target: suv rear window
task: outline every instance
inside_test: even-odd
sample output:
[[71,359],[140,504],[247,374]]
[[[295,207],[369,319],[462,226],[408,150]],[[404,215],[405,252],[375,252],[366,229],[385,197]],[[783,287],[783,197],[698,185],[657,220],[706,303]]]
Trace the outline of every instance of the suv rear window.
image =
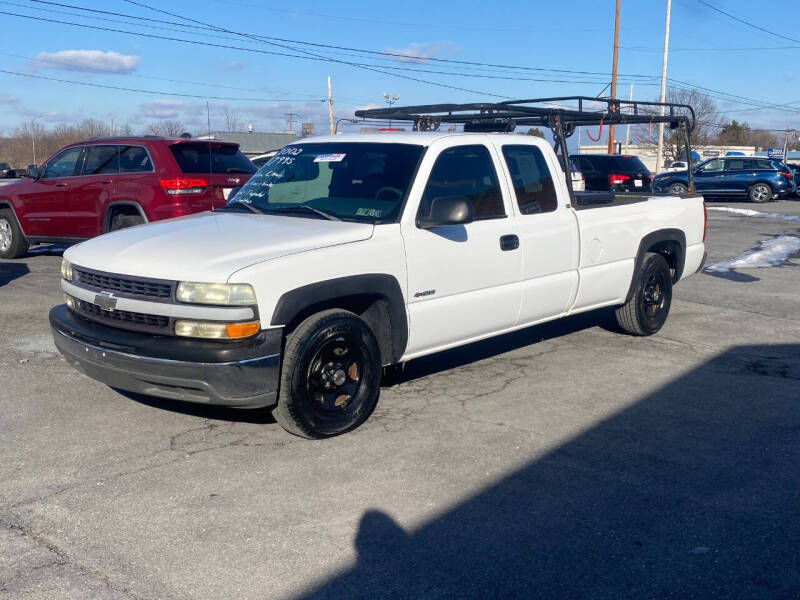
[[[183,173],[209,173],[209,165],[210,172],[224,174],[240,173],[251,174],[258,170],[239,150],[236,145],[195,142],[196,143],[180,143],[171,145],[170,150]],[[209,160],[209,150],[212,154]]]

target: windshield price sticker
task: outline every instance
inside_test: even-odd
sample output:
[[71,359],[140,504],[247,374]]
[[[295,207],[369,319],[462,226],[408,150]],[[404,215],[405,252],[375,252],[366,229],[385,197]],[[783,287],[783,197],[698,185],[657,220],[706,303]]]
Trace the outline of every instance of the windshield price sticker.
[[359,208],[356,212],[356,216],[364,216],[371,217],[380,218],[382,214],[382,210],[363,208]]
[[331,154],[321,154],[314,158],[314,162],[340,162],[346,157],[346,153],[333,153]]

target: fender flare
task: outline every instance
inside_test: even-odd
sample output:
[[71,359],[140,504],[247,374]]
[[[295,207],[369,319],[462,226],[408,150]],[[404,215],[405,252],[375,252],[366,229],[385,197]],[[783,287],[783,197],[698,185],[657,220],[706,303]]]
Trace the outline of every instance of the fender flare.
[[675,274],[673,278],[673,283],[679,281],[683,273],[685,264],[686,246],[686,237],[684,232],[678,229],[670,228],[655,231],[648,234],[640,241],[638,250],[635,258],[633,274],[628,292],[625,299],[626,303],[630,301],[638,285],[641,271],[648,248],[661,242],[676,242],[679,250],[676,254],[676,261]]
[[285,292],[278,300],[271,319],[271,326],[284,326],[289,324],[299,315],[312,306],[332,302],[350,297],[365,296],[385,301],[391,328],[391,360],[396,363],[403,354],[408,343],[408,320],[404,297],[398,280],[390,274],[371,273],[337,278],[313,283]]
[[145,223],[148,223],[149,221],[140,204],[133,201],[126,201],[118,201],[112,202],[107,205],[106,206],[103,219],[103,226],[102,230],[104,234],[110,231],[111,219],[111,215],[114,208],[118,206],[130,206],[135,208],[143,219]]

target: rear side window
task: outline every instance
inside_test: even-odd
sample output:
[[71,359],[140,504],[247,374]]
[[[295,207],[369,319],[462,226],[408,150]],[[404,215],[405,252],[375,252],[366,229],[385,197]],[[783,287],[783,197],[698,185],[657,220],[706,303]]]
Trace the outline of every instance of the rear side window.
[[251,174],[258,170],[239,150],[237,146],[226,144],[212,144],[197,142],[195,143],[182,143],[170,145],[170,150],[183,173],[190,173]]
[[530,145],[503,146],[502,152],[512,178],[514,190],[520,211],[524,215],[542,213],[555,211],[557,207],[557,197],[554,182],[543,155],[538,147]]
[[488,149],[481,145],[455,147],[443,151],[436,160],[424,192],[421,205],[422,209],[430,204],[435,197],[464,196],[472,202],[475,220],[481,220],[506,217],[505,210],[496,172]]
[[737,171],[746,169],[751,168],[756,168],[753,161],[742,159],[727,159],[726,162],[726,170]]
[[97,145],[93,146],[88,146],[82,172],[83,175],[117,174],[118,170],[118,146],[114,145]]
[[758,166],[757,167],[758,169],[777,170],[783,170],[782,163],[779,161],[771,161],[768,159],[758,159],[757,162]]
[[154,170],[152,162],[148,153],[144,147],[138,146],[122,146],[120,149],[119,161],[120,167],[120,173],[152,172]]

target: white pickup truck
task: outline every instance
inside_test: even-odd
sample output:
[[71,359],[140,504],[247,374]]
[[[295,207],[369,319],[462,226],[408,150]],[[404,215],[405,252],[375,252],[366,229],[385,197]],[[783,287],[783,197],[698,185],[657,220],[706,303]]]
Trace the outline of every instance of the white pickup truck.
[[115,388],[171,399],[243,407],[273,407],[278,423],[295,435],[319,439],[349,431],[367,419],[378,400],[383,367],[575,313],[614,305],[621,329],[635,335],[652,335],[662,327],[669,311],[673,284],[698,270],[704,259],[705,205],[701,196],[624,196],[611,200],[590,196],[574,201],[553,149],[541,138],[491,133],[413,133],[409,132],[309,138],[286,147],[257,172],[224,209],[117,231],[74,246],[64,253],[61,282],[66,302],[49,313],[55,343],[66,359],[85,373]]

